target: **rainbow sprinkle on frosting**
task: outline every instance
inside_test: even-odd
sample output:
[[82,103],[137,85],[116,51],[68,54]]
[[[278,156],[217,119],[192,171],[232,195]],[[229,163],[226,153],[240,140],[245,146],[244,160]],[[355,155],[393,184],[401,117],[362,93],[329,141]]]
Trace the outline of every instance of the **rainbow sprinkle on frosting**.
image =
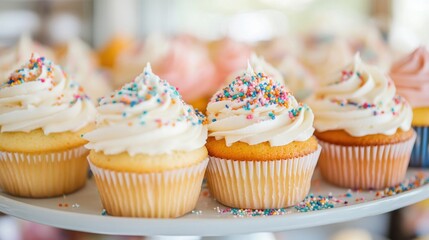
[[[194,109],[183,101],[177,89],[169,84],[166,80],[160,79],[157,75],[153,74],[149,63],[143,73],[143,75],[138,76],[131,82],[125,85],[119,90],[107,97],[99,99],[100,106],[111,104],[122,104],[128,107],[122,113],[122,118],[127,118],[129,115],[129,110],[131,110],[140,104],[152,101],[160,107],[165,104],[180,104],[183,106],[183,110],[179,116],[175,119],[165,119],[161,118],[151,119],[156,122],[159,127],[170,125],[174,126],[178,122],[189,122],[193,125],[198,125],[205,124],[206,120],[204,114]],[[146,124],[147,120],[148,110],[144,110],[139,114],[140,124],[142,125]]]
[[[7,82],[0,85],[0,89],[17,86],[30,82],[36,81],[43,84],[47,84],[49,92],[58,84],[55,80],[55,70],[58,69],[60,73],[64,75],[64,78],[67,78],[67,74],[57,65],[56,66],[53,62],[42,56],[38,56],[37,54],[33,53],[30,58],[30,60],[19,69],[13,72],[10,76]],[[84,88],[76,82],[70,79],[68,87],[74,90],[73,99],[69,103],[71,106],[80,100],[88,100],[89,98],[84,92]],[[56,97],[56,104],[61,104],[64,98],[64,94],[62,93]],[[43,72],[45,74],[42,78],[41,76]]]
[[[44,57],[40,57],[33,53],[28,63],[22,66],[22,67],[11,74],[7,82],[3,83],[0,88],[10,87],[23,84],[23,83],[33,81],[39,81],[43,83],[47,82],[54,76],[53,69],[53,63]],[[42,72],[42,70],[45,66],[45,70],[46,68],[48,78],[40,78],[36,77]],[[56,83],[51,81],[51,84],[55,85]]]
[[241,76],[238,76],[234,81],[213,97],[212,101],[216,102],[228,100],[235,102],[242,102],[244,110],[251,110],[251,107],[256,107],[274,105],[284,106],[284,107],[288,108],[289,99],[291,95],[284,87],[263,73],[249,74],[249,71]]
[[[211,100],[211,102],[215,102],[228,101],[233,103],[234,107],[225,103],[225,108],[231,111],[242,109],[249,112],[246,116],[246,119],[251,120],[259,120],[252,114],[256,108],[274,106],[279,106],[289,110],[289,117],[292,119],[298,116],[302,110],[309,110],[308,106],[304,104],[299,104],[299,106],[295,108],[291,106],[291,101],[295,101],[291,93],[282,85],[263,73],[255,73],[249,64],[248,71],[237,77],[231,83],[216,94]],[[276,117],[275,111],[268,112],[268,118],[274,120]],[[216,117],[210,121],[212,122],[216,122]]]

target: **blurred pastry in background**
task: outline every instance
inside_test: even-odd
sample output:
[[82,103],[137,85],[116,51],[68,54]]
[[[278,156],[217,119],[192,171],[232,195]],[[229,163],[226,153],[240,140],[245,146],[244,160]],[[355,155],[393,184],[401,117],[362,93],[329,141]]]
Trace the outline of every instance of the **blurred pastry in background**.
[[261,42],[255,47],[254,51],[259,55],[264,56],[265,60],[269,62],[275,66],[278,66],[286,56],[299,56],[303,51],[304,46],[296,37],[288,35],[289,36],[284,36],[275,38],[269,41]]
[[115,67],[116,61],[119,55],[133,44],[133,42],[132,38],[124,36],[115,36],[108,41],[98,52],[98,54],[99,62],[101,66],[109,69],[113,69]]
[[15,69],[19,69],[24,63],[26,63],[31,56],[34,51],[41,55],[45,56],[50,59],[54,59],[54,54],[52,50],[47,47],[40,44],[32,40],[31,36],[24,34],[19,39],[17,43],[9,48],[0,51],[0,76],[1,78],[0,83],[8,80],[9,76]]
[[95,54],[86,43],[79,39],[74,39],[69,41],[66,45],[59,47],[56,51],[58,62],[65,71],[77,82],[83,87],[88,95],[95,104],[97,99],[107,94],[113,90],[105,74],[103,75],[101,71],[98,68],[98,62]]
[[389,69],[391,64],[392,56],[386,41],[383,38],[380,31],[375,27],[367,24],[354,31],[349,33],[347,38],[353,52],[360,52],[362,59],[369,64],[378,66],[383,72],[387,72]]
[[227,78],[226,82],[225,82],[223,87],[230,84],[231,83],[238,77],[236,76],[240,76],[248,70],[245,66],[249,63],[253,70],[258,73],[262,72],[275,81],[284,86],[285,82],[282,75],[274,66],[269,63],[263,58],[259,56],[254,53],[252,53],[250,57],[247,61],[242,63],[243,66],[241,70],[238,70],[234,72],[229,76]]
[[160,59],[167,54],[169,47],[169,42],[167,38],[161,35],[157,34],[152,34],[147,37],[144,41],[140,42],[135,42],[118,55],[115,61],[113,72],[113,85],[117,88],[121,87],[124,84],[133,80],[133,78],[139,74],[146,65],[147,62],[157,63],[161,61]]
[[339,66],[344,66],[348,64],[353,57],[353,51],[345,40],[340,38],[336,38],[331,40],[315,44],[314,43],[310,43],[307,48],[305,54],[301,55],[302,62],[308,67],[321,83],[331,80],[333,74],[339,70]]
[[281,61],[277,68],[282,75],[284,80],[284,83],[289,90],[291,91],[298,101],[303,101],[309,96],[310,96],[314,89],[317,84],[317,81],[314,75],[297,59],[291,55],[286,55]]
[[167,79],[170,84],[176,87],[186,101],[198,109],[204,109],[208,101],[210,95],[218,88],[219,84],[216,77],[216,68],[210,59],[206,48],[196,39],[186,36],[178,36],[170,39],[160,35],[150,35],[143,44],[136,44],[133,48],[129,49],[120,56],[117,63],[117,67],[114,72],[114,84],[118,86],[122,85],[125,81],[131,81],[134,76],[141,72],[147,62],[151,62],[153,68],[161,78]]
[[320,171],[325,180],[339,186],[354,189],[381,189],[399,184],[404,180],[411,153],[416,137],[413,129],[411,129],[412,111],[406,99],[396,94],[396,87],[389,77],[375,66],[363,62],[357,52],[353,62],[342,68],[331,81],[319,87],[308,103],[314,111],[315,119],[314,125],[316,129],[315,135],[323,149],[319,162]]
[[214,42],[208,44],[209,51],[214,63],[216,67],[216,71],[217,81],[221,84],[217,87],[219,87],[225,82],[230,75],[237,71],[241,69],[245,69],[247,61],[250,58],[252,51],[251,47],[247,44],[235,41],[229,38],[225,38],[221,40]]

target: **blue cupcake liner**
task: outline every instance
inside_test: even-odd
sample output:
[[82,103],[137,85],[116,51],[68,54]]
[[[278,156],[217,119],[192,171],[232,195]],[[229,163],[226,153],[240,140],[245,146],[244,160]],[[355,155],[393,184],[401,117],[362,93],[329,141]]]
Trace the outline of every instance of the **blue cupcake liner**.
[[410,164],[408,164],[412,167],[420,167],[429,168],[429,126],[424,126],[426,127],[413,127],[417,134],[417,138],[411,154]]

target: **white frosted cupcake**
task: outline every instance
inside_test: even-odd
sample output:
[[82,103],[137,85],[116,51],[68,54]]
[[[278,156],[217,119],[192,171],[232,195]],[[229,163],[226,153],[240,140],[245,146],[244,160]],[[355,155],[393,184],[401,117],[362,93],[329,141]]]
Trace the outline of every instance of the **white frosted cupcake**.
[[296,204],[303,200],[308,193],[313,172],[320,152],[320,148],[313,134],[313,112],[305,105],[299,104],[291,94],[280,84],[263,73],[257,73],[249,66],[248,70],[226,87],[218,91],[212,98],[207,107],[209,136],[206,146],[210,156],[210,161],[207,173],[207,177],[210,190],[216,200],[230,207],[259,209],[276,208],[282,208]]
[[142,73],[132,81],[110,95],[100,99],[99,114],[97,129],[83,136],[90,142],[85,146],[90,149],[89,162],[94,175],[103,205],[108,214],[117,216],[163,218],[182,216],[194,208],[198,199],[204,174],[208,161],[205,145],[207,136],[207,129],[203,124],[204,116],[195,111],[192,107],[184,103],[176,89],[152,73],[149,64]]
[[308,101],[315,114],[315,134],[323,148],[319,163],[322,175],[329,181],[337,185],[350,188],[365,189],[379,189],[396,185],[404,180],[416,134],[411,127],[412,113],[411,107],[405,99],[396,94],[396,89],[393,82],[375,66],[367,65],[360,59],[359,54],[356,54],[354,61],[339,72],[331,82],[318,88],[314,97]]
[[7,81],[0,85],[0,188],[6,192],[20,197],[52,197],[73,192],[82,187],[86,181],[88,165],[86,159],[88,152],[83,146],[87,142],[80,136],[94,128],[96,109],[78,84],[65,75],[60,67],[43,57],[33,56],[28,62],[11,74]]

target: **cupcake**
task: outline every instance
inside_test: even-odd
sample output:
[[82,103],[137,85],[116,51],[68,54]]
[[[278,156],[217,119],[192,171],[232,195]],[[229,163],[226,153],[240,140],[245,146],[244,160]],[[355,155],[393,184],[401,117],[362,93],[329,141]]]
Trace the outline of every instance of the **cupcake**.
[[354,189],[379,189],[392,186],[404,180],[412,149],[416,136],[415,132],[411,129],[412,111],[407,101],[396,93],[395,85],[390,79],[374,66],[367,65],[362,62],[357,53],[353,62],[347,66],[329,83],[318,88],[314,97],[308,102],[315,114],[315,135],[323,149],[320,157],[319,164],[323,177],[333,184]]
[[428,143],[429,133],[429,80],[429,53],[425,47],[419,47],[408,56],[397,62],[391,67],[390,75],[397,87],[398,93],[407,99],[413,109],[413,116],[412,125],[417,134],[417,140],[412,151],[410,165],[416,167],[429,167],[429,156]]
[[9,78],[10,73],[17,69],[27,62],[30,57],[32,52],[37,52],[50,59],[53,59],[54,55],[52,51],[46,47],[33,41],[29,35],[22,35],[19,39],[15,46],[5,49],[0,52],[0,82]]
[[96,102],[98,98],[102,97],[112,91],[110,84],[98,69],[98,64],[96,59],[90,48],[86,43],[79,39],[72,39],[64,47],[58,50],[57,55],[58,62],[71,77],[82,86],[93,101]]
[[83,137],[90,142],[85,146],[90,149],[89,160],[90,166],[94,175],[103,206],[109,215],[131,217],[170,218],[182,216],[194,208],[198,199],[208,159],[205,146],[207,135],[207,127],[203,125],[204,117],[183,101],[176,89],[152,73],[149,64],[143,73],[111,95],[101,99],[98,106],[99,116],[96,129]]
[[221,203],[229,207],[259,209],[280,208],[294,205],[303,200],[308,193],[313,172],[321,149],[313,135],[313,112],[305,105],[298,104],[294,97],[281,85],[263,73],[255,73],[249,64],[248,70],[226,87],[215,94],[207,107],[209,136],[206,146],[209,152],[210,160],[207,173],[208,185],[214,198]]
[[85,184],[88,166],[86,159],[88,151],[83,147],[87,142],[80,136],[94,127],[96,109],[76,82],[72,81],[61,69],[61,68],[45,58],[33,55],[28,62],[19,69],[13,72],[10,76],[0,87],[0,188],[7,193],[17,196],[38,198],[58,196],[76,191]]

